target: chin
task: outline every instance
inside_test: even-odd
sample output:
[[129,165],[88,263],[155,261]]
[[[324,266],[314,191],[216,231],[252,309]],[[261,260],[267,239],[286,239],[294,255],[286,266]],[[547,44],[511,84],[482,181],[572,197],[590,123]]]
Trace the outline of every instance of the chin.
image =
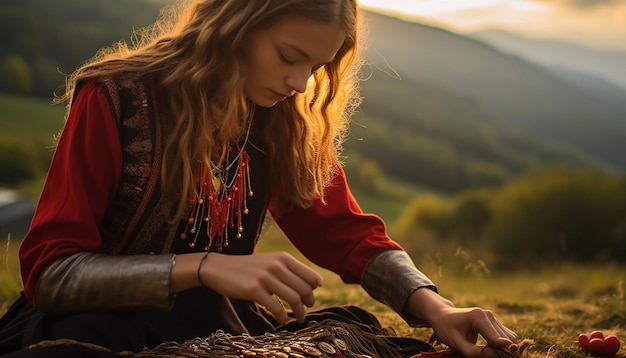
[[267,108],[271,108],[275,106],[275,105],[279,103],[279,101],[266,98],[257,98],[249,97],[250,101],[256,105],[260,107]]
[[279,103],[278,101],[270,102],[271,101],[267,101],[265,102],[259,103],[253,102],[257,105],[264,108],[271,108],[275,106]]

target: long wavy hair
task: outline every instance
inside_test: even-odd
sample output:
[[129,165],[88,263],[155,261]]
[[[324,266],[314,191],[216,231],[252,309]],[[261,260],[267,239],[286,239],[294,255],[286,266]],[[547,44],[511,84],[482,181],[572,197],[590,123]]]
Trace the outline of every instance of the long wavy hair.
[[171,129],[166,138],[161,176],[164,194],[181,196],[173,217],[181,217],[187,207],[189,198],[197,197],[196,179],[199,162],[209,169],[211,158],[220,158],[229,144],[239,140],[246,128],[246,119],[250,111],[243,90],[248,59],[247,42],[254,31],[269,27],[288,16],[302,16],[326,23],[340,24],[347,36],[334,60],[313,73],[305,93],[298,94],[266,110],[259,111],[264,117],[257,129],[270,156],[271,200],[277,211],[291,205],[306,207],[316,198],[324,199],[324,189],[330,182],[336,170],[337,158],[350,116],[360,101],[357,85],[357,43],[358,13],[356,0],[192,0],[167,8],[156,23],[136,34],[133,45],[123,42],[102,50],[68,77],[65,94],[58,100],[67,101],[69,113],[75,89],[86,80],[129,73],[153,75],[158,93],[166,93],[166,101],[158,106],[168,114]]

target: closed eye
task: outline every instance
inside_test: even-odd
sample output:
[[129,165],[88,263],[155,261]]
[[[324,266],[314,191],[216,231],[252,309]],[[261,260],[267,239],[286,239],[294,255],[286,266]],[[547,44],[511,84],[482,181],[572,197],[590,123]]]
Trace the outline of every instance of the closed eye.
[[278,53],[281,61],[286,64],[291,65],[295,64],[295,61],[293,61],[287,58],[283,53],[279,51]]

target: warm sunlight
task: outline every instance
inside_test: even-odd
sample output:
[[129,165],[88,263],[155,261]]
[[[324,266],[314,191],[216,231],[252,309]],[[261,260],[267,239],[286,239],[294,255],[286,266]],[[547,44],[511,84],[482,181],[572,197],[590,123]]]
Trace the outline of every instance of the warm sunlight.
[[506,3],[509,1],[503,0],[476,0],[471,2],[454,0],[436,0],[414,1],[409,2],[407,1],[371,0],[361,0],[360,3],[365,6],[383,9],[389,9],[410,14],[419,14],[428,15],[454,12],[474,8],[478,8],[488,6],[492,6]]
[[544,0],[436,0],[360,0],[361,4],[366,8],[390,12],[400,16],[407,16],[422,22],[450,29],[457,32],[465,33],[488,29],[499,28],[534,37],[553,38],[562,39],[585,44],[594,47],[603,47],[626,51],[626,21],[626,1],[610,1],[584,2],[572,0],[549,1]]

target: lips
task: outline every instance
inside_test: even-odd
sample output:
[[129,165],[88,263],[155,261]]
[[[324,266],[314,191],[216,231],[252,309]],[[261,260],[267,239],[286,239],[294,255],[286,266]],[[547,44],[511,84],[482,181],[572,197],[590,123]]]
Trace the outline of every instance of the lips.
[[272,90],[269,91],[277,97],[282,98],[280,99],[285,99],[292,96],[292,93],[288,93],[288,94],[283,93]]

